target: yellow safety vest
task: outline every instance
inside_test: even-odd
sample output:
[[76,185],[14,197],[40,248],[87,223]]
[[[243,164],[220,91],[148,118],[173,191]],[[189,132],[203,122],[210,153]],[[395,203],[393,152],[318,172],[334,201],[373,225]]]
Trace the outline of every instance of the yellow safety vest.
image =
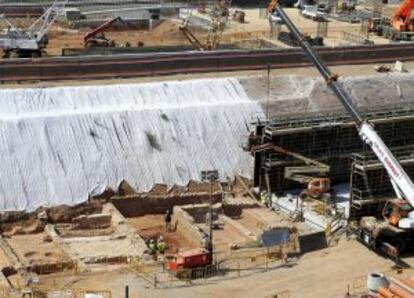
[[164,252],[166,248],[166,244],[163,242],[159,242],[158,245],[158,250],[162,253]]

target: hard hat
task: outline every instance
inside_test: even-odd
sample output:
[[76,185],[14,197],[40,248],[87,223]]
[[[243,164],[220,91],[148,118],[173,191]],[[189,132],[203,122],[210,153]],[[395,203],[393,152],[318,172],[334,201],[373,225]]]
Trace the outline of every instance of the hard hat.
[[150,243],[154,243],[154,240],[152,239],[151,238]]
[[160,242],[161,241],[163,240],[163,236],[161,234],[159,237]]

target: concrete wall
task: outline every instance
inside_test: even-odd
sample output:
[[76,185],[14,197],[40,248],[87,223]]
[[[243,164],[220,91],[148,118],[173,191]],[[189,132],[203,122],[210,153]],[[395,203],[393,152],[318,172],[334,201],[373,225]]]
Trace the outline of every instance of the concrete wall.
[[[166,210],[172,210],[175,206],[195,204],[200,204],[209,202],[209,193],[188,193],[190,194],[168,195],[158,195],[140,194],[129,196],[112,198],[111,201],[116,208],[126,217],[136,217],[148,214],[162,214],[166,212]],[[212,198],[213,203],[221,202],[222,194],[220,193],[213,193]]]

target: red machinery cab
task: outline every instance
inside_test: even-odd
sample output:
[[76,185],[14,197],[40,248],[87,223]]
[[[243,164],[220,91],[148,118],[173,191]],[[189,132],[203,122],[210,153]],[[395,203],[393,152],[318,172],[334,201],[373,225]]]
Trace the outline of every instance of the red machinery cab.
[[172,261],[168,262],[167,267],[170,271],[174,271],[175,272],[181,269],[186,269],[206,266],[212,264],[212,259],[211,254],[208,250],[204,249],[195,249],[191,250],[177,253]]
[[313,198],[320,198],[322,195],[326,193],[330,193],[331,189],[330,180],[329,178],[313,178],[308,184],[308,195],[312,197]]
[[414,0],[405,0],[401,5],[394,13],[391,19],[392,26],[397,30],[401,32],[406,31],[414,31],[413,24],[411,17],[412,12],[414,8]]
[[391,200],[387,201],[387,202],[383,209],[383,215],[384,219],[388,221],[391,225],[399,227],[398,226],[398,222],[399,224],[400,219],[408,217],[409,211],[410,213],[413,209],[413,208],[407,201],[399,199],[395,200]]

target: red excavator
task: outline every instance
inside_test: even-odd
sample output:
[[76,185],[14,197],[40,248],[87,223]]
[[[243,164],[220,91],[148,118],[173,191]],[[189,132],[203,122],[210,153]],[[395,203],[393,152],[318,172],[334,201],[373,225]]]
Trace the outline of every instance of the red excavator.
[[123,23],[123,21],[120,17],[116,17],[104,23],[85,35],[83,39],[84,39],[84,45],[86,48],[99,47],[115,47],[116,45],[114,40],[107,39],[104,34],[103,32],[109,28],[111,26],[118,21]]
[[414,24],[413,20],[411,16],[414,8],[414,0],[405,0],[394,12],[391,18],[371,18],[369,24],[369,31],[374,32],[387,38],[393,40],[401,40],[410,41],[414,40]]
[[401,6],[395,11],[391,19],[391,24],[393,28],[399,31],[410,31],[410,32],[414,31],[413,28],[413,24],[411,16],[412,12],[414,8],[414,1],[412,0],[405,0]]

